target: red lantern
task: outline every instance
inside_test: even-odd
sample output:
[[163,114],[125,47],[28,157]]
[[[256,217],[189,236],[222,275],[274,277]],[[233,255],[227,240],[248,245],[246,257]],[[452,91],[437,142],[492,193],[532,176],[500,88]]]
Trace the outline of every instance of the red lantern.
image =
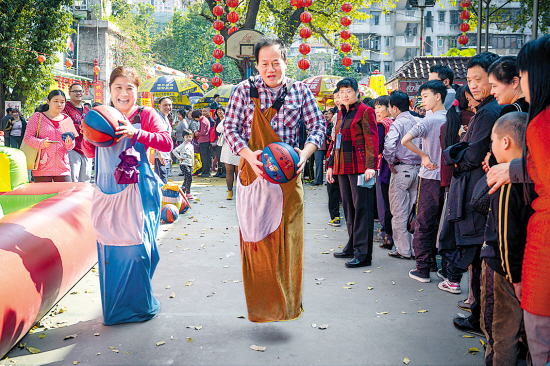
[[213,77],[211,80],[211,84],[215,87],[217,88],[218,87],[222,85],[222,81],[221,78],[217,77]]
[[306,11],[300,15],[300,21],[303,23],[310,23],[312,19],[312,14]]
[[351,45],[348,43],[343,43],[341,46],[341,50],[343,53],[347,53],[351,51]]
[[468,23],[462,23],[460,26],[460,31],[466,33],[464,32],[468,32],[470,29],[470,27]]
[[40,63],[42,64],[46,61],[46,57],[43,55],[39,55],[37,58]]
[[208,79],[207,79],[203,77],[202,79],[201,77],[200,81],[203,83],[207,83],[208,81]]
[[202,86],[202,88],[205,92],[207,90],[209,86],[208,85],[207,83],[203,83]]
[[291,0],[291,5],[294,7],[299,8],[303,7],[303,0]]
[[348,67],[352,64],[352,60],[351,58],[346,56],[342,60],[342,64],[347,67]]
[[312,33],[311,29],[307,27],[305,27],[300,30],[299,34],[301,38],[306,39],[311,37]]
[[176,71],[172,71],[172,73],[175,77],[176,74]]
[[460,6],[463,8],[467,8],[470,7],[471,3],[471,1],[469,0],[463,0],[460,2]]
[[463,20],[469,20],[470,18],[470,12],[467,10],[463,10],[460,15],[460,18]]
[[[94,73],[98,74],[100,72],[101,68],[97,65],[93,67],[93,69]],[[159,65],[159,69],[160,71],[160,67]]]
[[307,8],[311,7],[312,3],[312,0],[302,0],[302,6],[306,8]]
[[462,45],[466,45],[467,44],[469,40],[468,36],[464,35],[461,35],[458,39],[458,43]]
[[189,79],[193,79],[193,75],[192,74],[188,74],[187,76]]
[[152,75],[148,73],[146,76],[147,80],[148,79],[152,78]]
[[73,62],[71,60],[67,60],[65,61],[65,65],[67,68],[71,68],[73,66]]
[[221,73],[223,71],[223,67],[221,63],[220,63],[217,62],[212,65],[212,71],[216,74]]
[[350,17],[346,16],[345,16],[341,18],[341,24],[345,27],[350,26],[352,22]]
[[340,35],[342,39],[346,40],[350,39],[351,35],[351,32],[348,30],[343,30]]
[[303,58],[299,60],[298,65],[300,69],[305,70],[309,68],[310,67],[310,63],[307,59]]
[[231,35],[231,34],[239,29],[239,28],[234,26],[228,29],[228,34]]
[[213,51],[213,57],[216,59],[220,59],[224,57],[224,51],[218,48]]
[[309,44],[304,43],[299,46],[299,52],[304,55],[305,55],[311,52],[311,48]]
[[216,30],[220,31],[222,30],[224,26],[224,22],[220,20],[217,20],[213,22],[213,28]]
[[228,14],[227,19],[230,23],[237,23],[239,19],[239,14],[234,11],[233,11]]
[[219,16],[223,15],[223,7],[222,7],[219,5],[215,6],[212,10],[212,12],[215,16]]
[[352,8],[352,5],[349,3],[344,3],[341,8],[341,9],[344,13],[348,13],[351,12]]
[[231,8],[235,8],[239,5],[239,1],[237,0],[227,0],[227,2],[226,2],[228,7]]
[[224,43],[224,37],[220,34],[216,34],[213,38],[214,43],[218,45],[220,45]]

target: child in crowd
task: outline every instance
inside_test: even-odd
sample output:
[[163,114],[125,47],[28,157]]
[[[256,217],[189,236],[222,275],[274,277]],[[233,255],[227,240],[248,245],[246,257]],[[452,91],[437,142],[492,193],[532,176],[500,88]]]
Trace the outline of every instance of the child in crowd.
[[[434,80],[424,83],[419,89],[424,107],[433,113],[426,114],[425,118],[421,119],[402,139],[401,144],[422,158],[422,165],[419,171],[420,180],[418,190],[416,212],[415,231],[413,242],[416,264],[416,268],[409,271],[409,277],[424,283],[431,282],[430,271],[437,271],[437,264],[435,258],[437,252],[436,245],[439,222],[444,196],[444,190],[441,186],[440,163],[442,150],[440,144],[440,136],[441,126],[446,123],[446,110],[444,106],[447,90],[444,83],[438,80]],[[412,142],[414,138],[422,137],[422,150]]]
[[[481,308],[481,327],[487,339],[487,345],[485,359],[487,365],[516,365],[520,349],[519,340],[525,331],[523,325],[523,312],[520,304],[522,275],[522,265],[526,241],[528,221],[534,211],[525,201],[524,188],[531,202],[534,198],[534,184],[512,183],[503,186],[491,195],[490,208],[485,234],[485,243],[481,250],[482,265]],[[498,163],[509,163],[514,159],[521,159],[524,146],[527,123],[527,113],[511,112],[502,116],[496,121],[492,131],[492,153]]]
[[183,143],[176,147],[172,152],[176,158],[180,161],[180,168],[183,174],[184,178],[183,183],[181,187],[185,194],[188,199],[193,199],[190,189],[192,181],[192,173],[194,162],[194,148],[192,144],[193,137],[193,133],[188,129],[184,129],[182,132],[184,140]]

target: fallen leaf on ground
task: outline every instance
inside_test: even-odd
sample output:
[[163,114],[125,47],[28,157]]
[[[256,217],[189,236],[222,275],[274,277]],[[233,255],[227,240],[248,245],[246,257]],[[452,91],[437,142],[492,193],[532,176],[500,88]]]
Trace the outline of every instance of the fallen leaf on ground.
[[38,349],[33,347],[27,347],[27,350],[32,354],[36,354],[42,352]]
[[233,283],[238,283],[242,281],[239,280],[233,280]]
[[167,342],[163,341],[159,341],[161,342],[157,342],[156,345],[156,346],[160,346],[165,344]]
[[316,328],[318,326],[314,323],[311,324],[312,328]]
[[321,325],[317,328],[323,330],[327,329],[329,325],[327,324],[323,324],[325,325]]
[[77,336],[77,334],[73,334],[71,335],[65,336],[63,340],[67,340],[69,339],[76,338]]
[[485,342],[481,339],[479,339],[481,344],[482,344],[483,347],[485,347]]
[[102,354],[99,352],[95,354],[97,355],[95,356],[100,355]]
[[166,289],[170,289],[171,286],[169,284],[167,287],[166,285]]
[[253,350],[263,352],[266,350],[266,347],[259,346],[253,345],[252,345],[249,347]]
[[116,353],[119,353],[119,350],[113,349],[112,351]]
[[367,290],[371,290],[374,288],[372,286],[368,286],[367,289]]
[[85,293],[92,293],[92,290],[91,289],[87,289],[86,288]]
[[383,312],[378,312],[375,314],[380,315],[385,315],[389,313],[385,311]]
[[408,358],[404,358],[403,363],[407,365],[410,363],[410,359]]
[[172,292],[169,297],[170,298],[174,298],[175,296],[175,292]]
[[94,336],[100,336],[100,333],[94,333]]
[[418,310],[418,313],[425,313],[428,311],[426,310]]
[[367,270],[367,271],[362,272],[364,273],[370,273],[373,271],[371,270]]
[[189,342],[193,342],[193,339],[189,337],[186,337],[187,341]]
[[395,281],[392,281],[392,285],[395,285],[396,284]]
[[73,365],[75,365],[79,363],[79,361],[73,361]]
[[330,252],[328,251],[324,251],[326,252],[321,252],[321,254],[330,254]]
[[406,312],[404,311],[402,311],[402,314],[406,314]]
[[189,286],[193,285],[193,282],[187,282],[186,281],[185,286]]
[[468,353],[475,354],[477,352],[479,352],[479,349],[475,347],[471,347],[473,348],[469,348],[467,355]]
[[241,315],[239,316],[237,316],[237,318],[244,319],[245,317]]
[[354,282],[348,282],[347,285],[349,286],[357,284]]
[[74,291],[69,294],[71,295],[77,294],[80,292],[78,291]]
[[463,335],[463,338],[474,338],[474,336],[470,335]]
[[46,334],[45,333],[41,333],[39,336],[39,339],[45,338],[46,336]]
[[107,347],[110,349],[115,349],[115,347]]
[[342,287],[345,289],[352,289],[352,287],[346,286]]
[[419,289],[418,292],[424,291],[423,290],[423,289]]
[[320,281],[322,281],[326,279],[324,278],[315,278],[315,280]]

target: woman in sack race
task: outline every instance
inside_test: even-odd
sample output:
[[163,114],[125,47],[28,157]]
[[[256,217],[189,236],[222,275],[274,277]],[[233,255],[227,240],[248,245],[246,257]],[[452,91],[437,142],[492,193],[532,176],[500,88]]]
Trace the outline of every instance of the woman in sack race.
[[72,119],[62,112],[65,106],[66,100],[65,94],[60,90],[53,90],[48,94],[47,103],[41,110],[41,112],[34,113],[28,122],[23,141],[32,148],[39,150],[40,157],[38,167],[32,171],[35,183],[46,182],[69,182],[71,181],[68,151],[73,149],[75,145],[74,139],[67,135],[65,139],[61,138],[64,134],[59,123],[69,118],[71,126],[73,123]]
[[349,268],[370,266],[372,258],[374,219],[374,188],[369,188],[358,184],[360,176],[364,176],[364,182],[374,179],[379,151],[378,133],[374,109],[361,102],[358,98],[359,93],[357,80],[350,78],[344,78],[338,82],[337,87],[342,103],[335,128],[336,139],[334,149],[327,165],[326,180],[330,183],[334,182],[334,176],[338,178],[349,238],[347,244],[341,252],[335,252],[334,256],[338,258],[353,258],[344,264]]
[[[166,127],[155,110],[149,107],[138,107],[136,104],[139,81],[137,72],[129,67],[122,66],[114,69],[110,77],[109,85],[112,104],[125,117],[116,133],[119,137],[116,143],[109,147],[96,147],[84,139],[82,146],[85,155],[96,159],[96,183],[92,204],[92,221],[98,244],[98,256],[104,324],[109,325],[121,323],[144,321],[152,318],[160,311],[160,304],[153,294],[151,282],[159,257],[156,240],[160,217],[161,197],[161,183],[147,162],[147,149],[151,148],[161,152],[170,152],[173,146],[171,137]],[[135,180],[119,179],[115,173],[116,168],[130,156],[135,157],[137,161],[138,174],[134,175]]]

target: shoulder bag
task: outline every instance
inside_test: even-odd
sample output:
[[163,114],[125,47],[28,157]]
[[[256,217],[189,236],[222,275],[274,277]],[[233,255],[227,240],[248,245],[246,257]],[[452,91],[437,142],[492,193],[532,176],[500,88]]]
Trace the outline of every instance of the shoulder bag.
[[[30,146],[26,143],[24,139],[21,143],[20,150],[24,152],[26,157],[27,167],[28,170],[36,170],[39,164],[41,152],[41,149],[36,149]],[[42,112],[40,114],[37,131],[35,137],[39,139],[41,121],[42,119]]]

